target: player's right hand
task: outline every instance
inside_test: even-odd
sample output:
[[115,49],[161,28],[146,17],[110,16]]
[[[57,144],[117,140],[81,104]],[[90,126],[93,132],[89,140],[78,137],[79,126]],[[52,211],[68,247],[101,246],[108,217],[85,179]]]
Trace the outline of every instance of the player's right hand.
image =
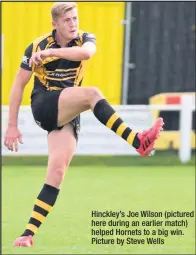
[[18,150],[18,141],[22,144],[23,144],[22,137],[22,136],[18,128],[16,127],[8,127],[6,132],[4,140],[4,144],[8,149],[9,150],[17,152]]
[[33,53],[33,54],[30,59],[29,62],[29,66],[35,65],[36,66],[40,65],[43,60],[50,56],[50,49],[45,49],[47,50],[43,50]]

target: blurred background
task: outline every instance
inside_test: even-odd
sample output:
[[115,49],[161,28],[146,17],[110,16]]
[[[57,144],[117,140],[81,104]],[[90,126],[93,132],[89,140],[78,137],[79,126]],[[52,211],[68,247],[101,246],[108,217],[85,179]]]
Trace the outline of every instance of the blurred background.
[[[52,224],[46,224],[39,234],[38,245],[44,245],[43,252],[49,254],[86,253],[135,254],[194,254],[195,234],[193,220],[184,236],[180,238],[168,238],[165,246],[118,247],[114,246],[91,246],[89,239],[89,216],[91,210],[116,210],[124,209],[139,210],[146,209],[158,211],[171,210],[191,211],[195,206],[195,111],[195,53],[196,35],[195,2],[181,2],[78,2],[80,29],[95,34],[97,39],[97,53],[90,61],[82,86],[96,86],[101,90],[107,99],[129,126],[139,131],[150,127],[157,117],[162,116],[165,122],[165,128],[156,144],[156,152],[154,157],[144,158],[138,157],[133,149],[121,139],[98,122],[91,112],[84,112],[81,117],[81,131],[76,153],[68,172],[62,192],[62,196],[66,201],[57,205],[54,215],[59,215],[50,218]],[[5,254],[25,253],[11,248],[10,244],[21,231],[24,221],[29,214],[34,199],[43,183],[47,161],[47,133],[39,128],[34,122],[29,105],[33,79],[26,88],[19,116],[19,127],[23,136],[24,144],[19,147],[19,153],[13,153],[5,149],[2,139],[3,170],[3,250]],[[26,48],[35,38],[52,30],[50,12],[53,2],[2,2],[2,29],[1,33],[2,47],[2,138],[6,130],[8,114],[9,95],[13,80]],[[47,234],[55,231],[59,234],[59,228],[61,234],[54,238]],[[39,254],[43,253],[35,246],[33,253]],[[16,214],[19,220],[11,224]],[[18,186],[17,190],[10,191],[10,187]],[[61,218],[66,227],[62,229],[62,223]],[[20,199],[16,200],[16,194]]]

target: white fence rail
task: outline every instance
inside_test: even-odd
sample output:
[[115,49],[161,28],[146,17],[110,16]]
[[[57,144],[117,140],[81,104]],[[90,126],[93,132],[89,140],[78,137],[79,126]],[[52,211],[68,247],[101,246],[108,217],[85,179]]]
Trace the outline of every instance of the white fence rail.
[[[186,162],[190,159],[191,151],[190,139],[192,118],[192,113],[195,109],[195,97],[189,96],[184,96],[181,105],[155,105],[151,106],[147,105],[126,105],[114,106],[115,109],[121,117],[130,127],[140,131],[147,129],[152,125],[153,119],[152,110],[181,111],[180,120],[181,144],[179,152],[179,156],[182,162]],[[79,141],[75,155],[135,155],[137,154],[135,150],[121,138],[104,126],[96,119],[91,111],[87,111],[81,114],[81,131],[79,137]],[[23,136],[24,145],[19,145],[19,152],[16,153],[8,151],[3,144],[3,138],[6,130],[8,117],[8,106],[2,106],[2,155],[47,155],[47,132],[38,127],[34,121],[30,107],[26,106],[22,106],[20,109],[19,118],[19,128]]]

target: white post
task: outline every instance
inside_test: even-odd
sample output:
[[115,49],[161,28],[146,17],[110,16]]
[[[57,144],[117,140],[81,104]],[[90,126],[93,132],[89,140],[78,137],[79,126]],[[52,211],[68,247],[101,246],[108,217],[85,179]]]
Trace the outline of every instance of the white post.
[[179,155],[181,162],[185,163],[189,161],[191,157],[191,139],[192,121],[192,96],[187,95],[183,95],[185,96],[182,96],[182,103],[181,101],[182,108],[180,112],[180,144]]

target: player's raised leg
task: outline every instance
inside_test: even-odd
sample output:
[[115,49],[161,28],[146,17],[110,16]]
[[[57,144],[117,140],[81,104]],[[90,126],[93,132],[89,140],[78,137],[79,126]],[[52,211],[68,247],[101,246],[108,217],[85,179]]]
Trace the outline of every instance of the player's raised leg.
[[28,247],[33,245],[33,237],[41,225],[44,221],[46,217],[52,209],[55,203],[59,193],[60,189],[60,184],[62,183],[66,170],[67,170],[74,153],[76,146],[76,142],[72,125],[68,124],[60,130],[55,130],[48,134],[48,145],[49,153],[48,166],[46,178],[45,183],[35,202],[31,216],[25,230],[21,236],[17,238],[13,245],[18,246]]
[[99,90],[93,87],[88,88],[70,88],[64,89],[61,93],[59,98],[58,121],[59,126],[61,126],[66,123],[67,123],[80,113],[86,110],[91,109],[96,117],[99,121],[125,140],[131,145],[143,156],[148,156],[153,149],[154,143],[158,136],[161,130],[164,123],[162,118],[158,119],[154,126],[149,130],[140,134],[136,131],[131,129],[118,115],[115,111],[110,105]]

